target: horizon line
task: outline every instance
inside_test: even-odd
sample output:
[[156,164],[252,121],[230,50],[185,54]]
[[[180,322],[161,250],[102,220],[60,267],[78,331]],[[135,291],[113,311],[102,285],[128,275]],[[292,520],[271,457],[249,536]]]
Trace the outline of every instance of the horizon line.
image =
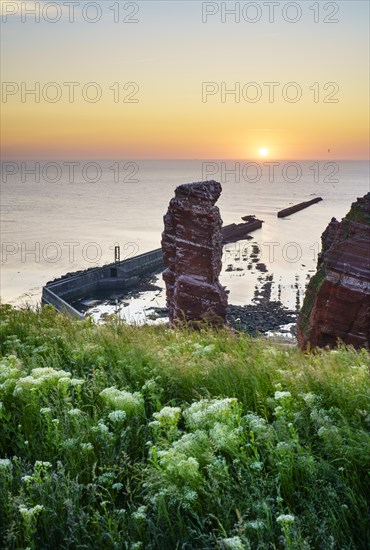
[[370,158],[332,158],[324,157],[302,158],[285,157],[283,158],[274,157],[270,158],[263,158],[221,157],[215,158],[207,157],[199,158],[189,157],[183,158],[161,157],[131,157],[127,156],[115,157],[51,157],[12,157],[2,158],[0,154],[0,162],[33,161],[31,160],[44,161],[84,160],[91,161],[97,160],[104,161],[124,160],[135,161],[211,161],[239,161],[258,162],[295,161],[303,161],[307,162],[316,161],[351,161],[370,162]]

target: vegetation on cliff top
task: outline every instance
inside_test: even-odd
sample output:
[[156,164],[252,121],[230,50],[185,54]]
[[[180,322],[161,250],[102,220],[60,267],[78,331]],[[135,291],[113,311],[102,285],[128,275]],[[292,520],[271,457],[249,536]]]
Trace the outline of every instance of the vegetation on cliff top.
[[361,549],[370,547],[368,507],[369,429],[369,353],[346,348],[303,355],[295,348],[280,348],[266,341],[224,331],[174,331],[161,327],[133,327],[113,318],[104,326],[69,320],[46,306],[41,313],[1,306],[0,412],[0,547],[42,549],[249,549]]
[[311,278],[308,285],[302,307],[300,311],[300,321],[299,321],[301,330],[304,334],[309,326],[310,316],[318,293],[322,285],[325,281],[326,277],[326,273],[323,263],[318,268],[316,272]]
[[[350,220],[368,225],[370,225],[370,215],[368,209],[364,208],[364,204],[358,202],[351,204],[351,209],[345,217],[345,219]],[[368,197],[368,203],[370,200]],[[365,195],[364,199],[367,197]],[[370,192],[368,195],[370,196]]]

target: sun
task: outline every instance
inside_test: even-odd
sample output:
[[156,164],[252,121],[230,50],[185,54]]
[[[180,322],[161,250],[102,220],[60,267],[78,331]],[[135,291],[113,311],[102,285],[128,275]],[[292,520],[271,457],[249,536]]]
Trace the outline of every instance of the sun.
[[259,154],[261,157],[265,157],[267,156],[269,151],[268,150],[268,149],[263,147],[259,150]]

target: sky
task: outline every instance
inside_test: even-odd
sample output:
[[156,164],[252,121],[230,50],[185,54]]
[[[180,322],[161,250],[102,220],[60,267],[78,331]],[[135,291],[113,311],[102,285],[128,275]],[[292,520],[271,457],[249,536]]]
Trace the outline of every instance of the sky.
[[1,28],[2,120],[1,128],[2,158],[90,158],[257,159],[367,159],[369,148],[369,5],[367,1],[233,2],[203,2],[198,0],[98,1],[16,1],[0,0],[2,20]]

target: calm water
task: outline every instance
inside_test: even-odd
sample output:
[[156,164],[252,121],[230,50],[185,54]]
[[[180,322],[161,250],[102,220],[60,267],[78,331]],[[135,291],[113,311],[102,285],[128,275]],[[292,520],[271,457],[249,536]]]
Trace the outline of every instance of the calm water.
[[[224,223],[241,222],[240,217],[251,213],[264,220],[263,228],[253,233],[253,240],[229,245],[224,249],[224,268],[221,279],[230,291],[229,302],[237,304],[249,303],[262,273],[247,267],[253,244],[258,246],[258,258],[273,276],[272,298],[280,297],[284,304],[291,307],[295,304],[297,287],[303,293],[308,279],[315,267],[321,234],[332,217],[340,219],[347,213],[352,202],[369,191],[369,164],[364,161],[282,162],[273,168],[271,164],[264,166],[262,161],[251,165],[244,161],[119,161],[111,160],[89,165],[89,161],[79,161],[74,167],[63,160],[54,165],[41,160],[38,166],[34,161],[2,166],[1,236],[2,241],[1,300],[17,304],[39,302],[42,286],[48,281],[67,272],[90,267],[113,261],[114,245],[121,245],[121,259],[159,247],[163,224],[162,219],[177,184],[214,178],[222,183],[223,191],[218,203]],[[315,197],[322,196],[323,201],[288,218],[278,219],[275,212],[287,206]],[[225,271],[230,264],[239,270]]]

